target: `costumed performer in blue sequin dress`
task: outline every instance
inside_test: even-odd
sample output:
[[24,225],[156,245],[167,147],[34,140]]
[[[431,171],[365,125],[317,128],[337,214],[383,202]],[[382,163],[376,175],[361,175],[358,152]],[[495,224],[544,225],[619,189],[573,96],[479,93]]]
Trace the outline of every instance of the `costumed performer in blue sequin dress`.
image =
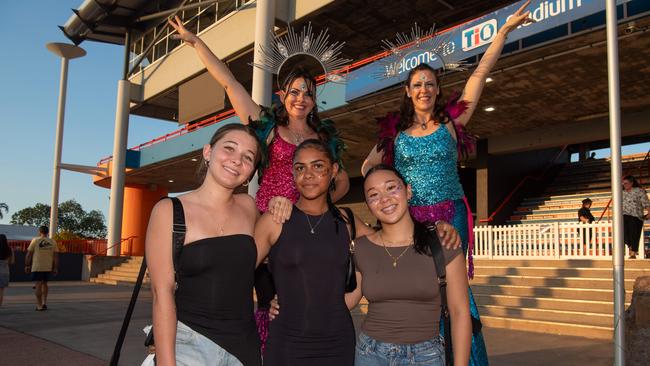
[[[452,96],[446,104],[442,99],[438,74],[429,65],[421,64],[409,72],[400,111],[380,119],[379,141],[367,158],[362,168],[363,175],[375,165],[382,163],[394,165],[412,187],[413,197],[409,203],[411,213],[416,220],[427,223],[443,220],[453,224],[461,236],[464,252],[469,251],[469,277],[473,279],[473,264],[471,255],[473,248],[473,219],[459,179],[457,165],[458,155],[465,155],[473,149],[474,139],[464,130],[476,108],[488,75],[500,56],[508,33],[529,20],[529,12],[525,10],[530,2],[526,2],[501,28],[470,77],[461,95]],[[479,313],[470,289],[469,296],[473,327],[472,346],[469,365],[483,366],[489,363],[481,329]]]

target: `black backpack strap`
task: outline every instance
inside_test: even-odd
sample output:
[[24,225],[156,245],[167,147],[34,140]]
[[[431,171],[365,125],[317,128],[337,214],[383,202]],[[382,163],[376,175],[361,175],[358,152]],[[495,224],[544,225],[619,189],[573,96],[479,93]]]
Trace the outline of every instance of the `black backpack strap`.
[[446,277],[446,265],[442,249],[442,245],[435,228],[429,228],[427,238],[436,269],[440,291],[441,299],[441,308],[443,323],[445,346],[445,361],[448,366],[453,365],[452,351],[451,328],[450,318],[447,300],[446,288],[447,284]]
[[350,235],[352,240],[356,238],[356,225],[354,215],[352,211],[349,207],[341,207],[346,213],[347,218],[350,225],[351,231]]
[[183,249],[186,231],[184,210],[181,201],[176,197],[168,197],[171,199],[173,206],[173,214],[172,237],[173,252],[172,253],[174,273],[176,282],[177,282],[178,263]]

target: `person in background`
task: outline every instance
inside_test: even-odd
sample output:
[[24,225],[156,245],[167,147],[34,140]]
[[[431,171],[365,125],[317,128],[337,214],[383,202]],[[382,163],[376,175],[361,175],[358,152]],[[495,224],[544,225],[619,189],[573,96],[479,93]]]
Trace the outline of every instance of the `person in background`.
[[9,286],[9,266],[14,264],[15,258],[12,249],[9,247],[7,239],[4,234],[0,234],[0,307],[3,302],[4,289]]
[[25,259],[25,273],[31,273],[32,281],[35,281],[35,293],[37,304],[36,311],[42,311],[47,310],[47,299],[49,290],[48,283],[51,275],[57,276],[58,269],[58,245],[53,239],[48,238],[49,230],[48,226],[39,226],[39,237],[34,238],[29,245],[27,255]]
[[629,259],[635,259],[639,249],[639,243],[643,226],[643,222],[647,217],[647,212],[645,215],[643,210],[650,210],[650,201],[645,190],[641,186],[633,176],[628,175],[623,178],[622,210],[624,223],[624,242],[629,248]]
[[[589,198],[585,198],[582,202],[582,206],[578,212],[578,217],[579,223],[589,224],[594,222],[595,219],[590,210],[593,201]],[[592,230],[589,228],[579,228],[577,232],[581,233],[582,241],[583,246],[585,246],[591,241],[592,235]]]

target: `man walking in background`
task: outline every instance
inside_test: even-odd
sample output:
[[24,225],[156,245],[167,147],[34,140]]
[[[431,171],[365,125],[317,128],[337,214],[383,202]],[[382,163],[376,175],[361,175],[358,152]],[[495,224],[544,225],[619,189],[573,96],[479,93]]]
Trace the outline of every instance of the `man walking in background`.
[[46,225],[39,227],[39,237],[33,238],[28,248],[28,252],[25,261],[25,273],[31,273],[32,279],[35,283],[35,293],[37,301],[36,311],[40,311],[47,310],[48,282],[51,274],[56,276],[58,265],[58,247],[55,241],[47,237],[49,229]]

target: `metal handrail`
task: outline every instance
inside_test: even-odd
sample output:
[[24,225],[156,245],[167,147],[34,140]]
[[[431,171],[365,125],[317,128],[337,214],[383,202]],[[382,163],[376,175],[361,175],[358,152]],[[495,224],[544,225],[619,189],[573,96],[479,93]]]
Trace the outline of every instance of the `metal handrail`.
[[542,173],[537,176],[528,175],[523,178],[511,191],[504,199],[502,202],[488,218],[479,220],[480,223],[488,223],[493,221],[495,216],[509,203],[512,198],[517,191],[529,180],[539,180],[543,178],[547,172],[554,164],[561,155],[567,149],[568,145],[564,145],[562,149],[558,153],[555,157],[545,168]]
[[106,253],[111,249],[127,241],[129,242],[129,249],[128,251],[130,256],[132,252],[132,245],[133,239],[137,238],[139,236],[130,236],[126,238],[122,238],[119,243],[117,243],[111,246],[106,248],[105,250],[101,252],[96,254],[89,258],[90,261],[94,260],[97,256],[106,256]]

